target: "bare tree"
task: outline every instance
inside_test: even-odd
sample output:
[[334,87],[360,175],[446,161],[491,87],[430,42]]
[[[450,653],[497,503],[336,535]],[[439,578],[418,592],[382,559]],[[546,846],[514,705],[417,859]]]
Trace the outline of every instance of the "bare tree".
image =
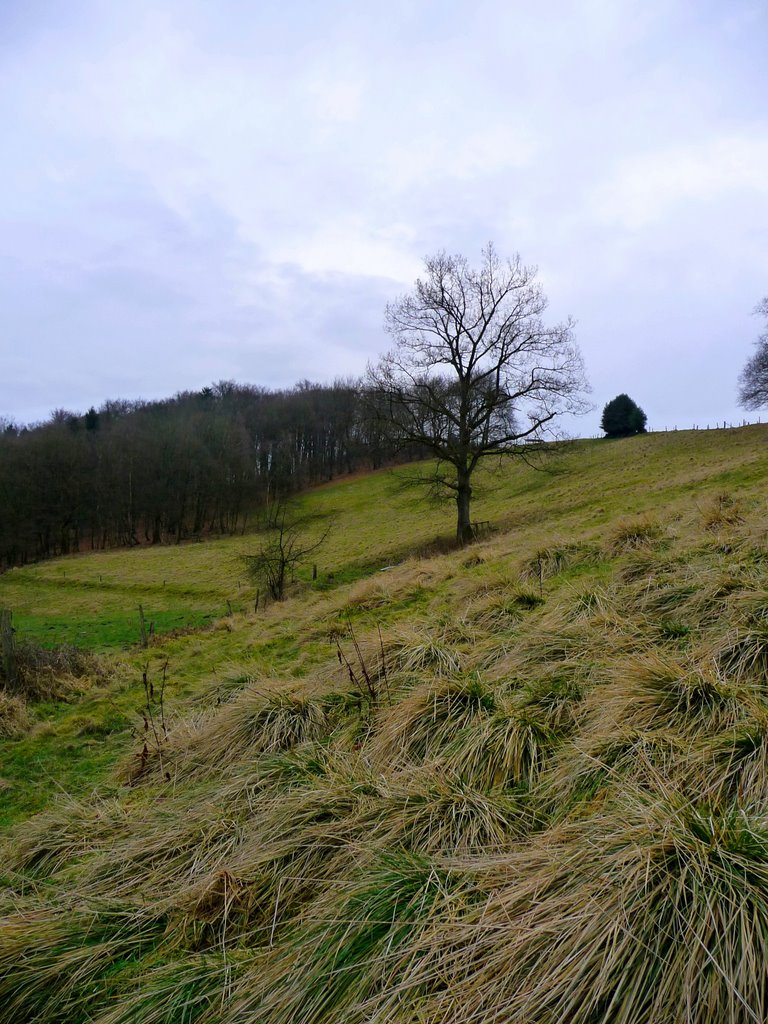
[[463,544],[472,539],[471,506],[472,476],[480,460],[489,456],[529,455],[555,436],[554,423],[563,413],[586,412],[585,393],[588,389],[580,353],[573,339],[572,320],[548,328],[542,318],[548,302],[536,280],[536,268],[523,265],[517,255],[503,262],[490,243],[483,251],[479,270],[470,267],[465,257],[442,252],[425,260],[425,277],[417,279],[413,291],[387,306],[385,324],[396,346],[367,372],[366,383],[374,410],[388,418],[402,443],[427,449],[437,458],[436,483],[454,494],[457,507],[457,542]]
[[270,535],[261,546],[257,554],[245,556],[246,565],[250,574],[266,586],[273,600],[280,601],[284,598],[286,585],[295,574],[299,566],[305,564],[309,555],[319,549],[326,539],[330,530],[329,525],[317,540],[311,541],[306,538],[305,529],[309,521],[308,518],[290,518],[288,506],[281,502],[271,524]]
[[740,375],[739,382],[739,402],[748,409],[753,410],[768,405],[768,295],[755,307],[754,314],[766,318],[765,328],[755,343],[757,349],[747,362]]

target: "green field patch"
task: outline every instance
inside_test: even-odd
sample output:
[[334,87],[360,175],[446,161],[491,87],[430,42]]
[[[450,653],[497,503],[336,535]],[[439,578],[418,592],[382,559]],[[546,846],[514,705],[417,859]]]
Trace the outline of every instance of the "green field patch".
[[[47,647],[67,644],[96,651],[103,651],[110,648],[129,647],[141,643],[138,610],[131,614],[100,619],[95,617],[53,618],[21,614],[14,614],[14,624],[19,637],[32,640]],[[145,608],[147,628],[153,626],[156,637],[179,629],[200,628],[226,613],[226,609],[219,609],[218,614],[193,611],[166,610],[154,612]]]

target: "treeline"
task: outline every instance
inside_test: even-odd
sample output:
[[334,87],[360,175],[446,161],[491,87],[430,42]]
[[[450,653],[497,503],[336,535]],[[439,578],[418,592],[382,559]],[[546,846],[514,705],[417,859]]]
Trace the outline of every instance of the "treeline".
[[59,410],[45,423],[23,428],[5,422],[0,439],[0,568],[85,549],[177,541],[213,533],[229,533],[245,527],[249,516],[270,500],[362,467],[377,467],[392,454],[373,422],[366,417],[357,381],[341,380],[327,386],[304,382],[291,389],[276,391],[224,382],[158,402],[111,401],[82,415]]

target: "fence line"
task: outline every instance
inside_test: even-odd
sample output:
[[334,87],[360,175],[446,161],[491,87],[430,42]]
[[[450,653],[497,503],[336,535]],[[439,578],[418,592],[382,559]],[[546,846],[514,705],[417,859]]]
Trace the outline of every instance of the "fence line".
[[[727,421],[717,422],[713,425],[708,424],[704,425],[694,424],[690,426],[679,427],[675,425],[671,427],[666,426],[663,428],[647,428],[645,433],[666,433],[691,430],[695,431],[733,429],[737,429],[750,426],[761,425],[761,419],[759,418],[755,421],[742,420],[740,423],[728,423]],[[591,439],[600,439],[607,436],[603,433],[591,435]]]

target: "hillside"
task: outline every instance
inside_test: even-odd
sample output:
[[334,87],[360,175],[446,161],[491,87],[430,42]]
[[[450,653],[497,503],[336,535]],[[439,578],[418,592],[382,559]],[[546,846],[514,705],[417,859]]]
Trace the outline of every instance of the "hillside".
[[[452,529],[452,509],[431,509],[407,482],[421,467],[373,474],[313,490],[301,500],[316,533],[332,523],[328,540],[286,601],[253,611],[256,593],[241,564],[259,536],[61,559],[0,577],[0,605],[12,607],[20,634],[51,642],[75,639],[100,655],[100,671],[71,682],[67,700],[32,704],[20,735],[3,742],[4,809],[11,821],[47,805],[45,812],[17,824],[5,843],[4,921],[0,924],[0,1024],[177,1024],[330,1024],[334,1022],[577,1024],[737,1024],[768,1019],[768,786],[768,504],[768,427],[572,443],[543,473],[517,464],[479,481],[475,519],[490,521],[493,531],[468,549],[440,554]],[[157,626],[148,651],[136,647],[138,603]]]

